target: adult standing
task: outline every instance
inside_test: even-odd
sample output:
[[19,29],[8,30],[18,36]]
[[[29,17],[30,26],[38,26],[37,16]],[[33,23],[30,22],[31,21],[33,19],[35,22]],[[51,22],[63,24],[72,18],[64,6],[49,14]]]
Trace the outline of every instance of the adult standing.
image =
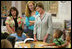
[[36,12],[37,10],[40,14],[40,15],[36,17],[35,21],[34,30],[34,39],[35,41],[40,40],[44,41],[42,42],[46,42],[50,43],[52,39],[52,33],[53,35],[52,30],[52,18],[50,13],[45,12],[43,4],[40,2],[39,1],[36,5]]
[[27,35],[31,38],[33,38],[33,33],[35,20],[35,16],[33,16],[38,14],[37,10],[36,12],[35,9],[35,2],[33,1],[28,1],[26,6],[25,13],[26,19],[25,23],[26,21],[27,31]]
[[24,29],[24,25],[22,17],[18,17],[19,12],[18,11],[15,7],[11,7],[9,15],[6,20],[5,22],[7,29],[9,33],[10,34],[15,33],[17,29],[17,27],[22,27],[20,28]]

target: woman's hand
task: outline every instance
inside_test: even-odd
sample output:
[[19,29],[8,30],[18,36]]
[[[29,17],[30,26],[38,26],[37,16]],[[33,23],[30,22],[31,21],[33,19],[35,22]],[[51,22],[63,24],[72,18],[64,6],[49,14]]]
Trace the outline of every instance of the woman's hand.
[[43,40],[43,42],[46,42],[47,38],[46,35]]
[[31,23],[35,23],[35,21],[28,21]]
[[30,23],[30,25],[34,25],[35,21],[29,21]]
[[34,41],[38,41],[37,38],[34,38]]
[[43,40],[43,42],[47,42],[46,41],[48,37],[48,34],[47,33]]
[[36,37],[36,35],[34,35],[34,41],[38,41]]
[[10,34],[13,33],[14,33],[16,32],[11,29],[11,28],[7,23],[6,25],[7,29]]

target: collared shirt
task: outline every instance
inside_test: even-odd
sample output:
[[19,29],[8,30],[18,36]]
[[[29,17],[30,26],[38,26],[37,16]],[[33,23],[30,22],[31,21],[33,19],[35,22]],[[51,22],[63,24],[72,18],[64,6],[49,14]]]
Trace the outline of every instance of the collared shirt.
[[[48,33],[49,34],[48,39],[49,40],[53,37],[50,35],[54,34],[52,32],[52,18],[50,13],[45,12],[41,21],[40,14],[36,17],[34,27],[34,34],[37,34],[37,39],[39,40],[43,40],[46,34]],[[50,36],[51,36],[51,37],[50,38]]]
[[[15,24],[14,20],[12,16],[9,17],[8,16],[5,22],[5,24],[9,24],[9,25],[14,32],[15,30]],[[18,26],[21,27],[22,26],[23,18],[22,17],[18,17],[17,20]]]

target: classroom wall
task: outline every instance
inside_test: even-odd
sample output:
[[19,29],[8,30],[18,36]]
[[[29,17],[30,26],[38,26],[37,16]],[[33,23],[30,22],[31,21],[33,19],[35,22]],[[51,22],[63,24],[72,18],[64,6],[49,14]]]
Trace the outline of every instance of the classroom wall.
[[66,3],[61,3],[59,0],[59,5],[58,14],[58,18],[63,20],[67,20],[71,19],[71,2],[70,1],[66,1]]
[[[64,20],[70,20],[71,19],[71,1],[66,1],[66,3],[61,3],[61,1],[58,1],[58,12],[56,17],[52,17],[52,20],[53,20],[53,28],[61,28],[62,29],[64,28]],[[12,3],[10,7],[12,6],[14,6],[18,8],[18,10],[20,10],[19,15],[21,15],[24,10],[25,10],[25,5],[26,5],[26,2],[24,1],[23,2],[15,2],[15,1],[12,1]],[[1,2],[2,3],[2,2]],[[25,2],[25,3],[24,2]],[[22,3],[23,3],[23,4]],[[1,5],[2,5],[2,4]],[[5,5],[5,4],[4,4]],[[22,10],[23,9],[23,10]],[[2,25],[2,24],[1,25]]]
[[57,17],[52,17],[53,23],[61,24],[60,23],[63,25],[60,27],[64,28],[64,20],[71,20],[71,1],[66,1],[66,3],[61,3],[61,1],[59,1],[58,4],[58,12]]

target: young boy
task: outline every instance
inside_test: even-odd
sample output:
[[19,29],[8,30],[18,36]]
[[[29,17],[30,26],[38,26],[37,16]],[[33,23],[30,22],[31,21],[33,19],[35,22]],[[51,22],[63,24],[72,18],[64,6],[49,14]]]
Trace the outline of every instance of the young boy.
[[19,41],[23,41],[27,38],[25,34],[23,32],[22,28],[17,28],[17,29],[16,33],[9,35],[12,36],[16,37],[16,40]]
[[43,45],[46,46],[58,46],[64,44],[64,42],[61,37],[63,33],[61,30],[57,29],[56,29],[53,35],[54,39],[53,38],[53,43],[49,43],[48,45]]

